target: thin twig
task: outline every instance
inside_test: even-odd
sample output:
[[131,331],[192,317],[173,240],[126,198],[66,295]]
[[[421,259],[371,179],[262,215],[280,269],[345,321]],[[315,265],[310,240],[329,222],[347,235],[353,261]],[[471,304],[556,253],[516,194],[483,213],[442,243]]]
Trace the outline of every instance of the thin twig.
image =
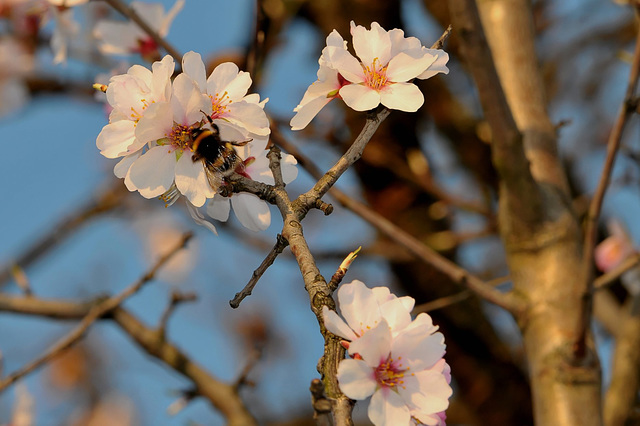
[[4,391],[7,387],[14,383],[21,378],[34,371],[69,348],[83,337],[88,328],[99,318],[110,312],[120,305],[123,301],[134,294],[141,289],[143,285],[151,280],[155,275],[159,268],[163,265],[176,253],[185,246],[186,242],[191,238],[192,234],[190,233],[184,235],[180,242],[168,253],[160,258],[153,267],[138,280],[130,286],[114,297],[109,298],[93,307],[89,312],[75,328],[56,343],[40,357],[0,381],[0,392]]
[[243,299],[251,294],[258,281],[266,271],[274,262],[277,257],[284,249],[288,244],[286,240],[279,234],[278,234],[276,243],[267,256],[256,270],[254,271],[250,280],[241,291],[237,293],[229,303],[232,308],[238,308]]
[[[414,256],[444,273],[454,282],[467,287],[475,293],[487,300],[512,312],[519,312],[524,310],[524,304],[513,295],[502,293],[428,247],[414,237],[368,207],[350,197],[335,187],[329,193],[345,207],[351,210],[380,231],[393,241],[409,250]],[[298,163],[306,169],[316,180],[322,175],[318,167],[280,134],[276,132],[274,134],[275,140],[283,149],[296,157]]]
[[[201,366],[189,358],[189,356],[167,341],[160,339],[157,330],[148,327],[123,307],[116,307],[110,314],[102,317],[111,319],[143,349],[148,354],[157,358],[170,368],[192,381],[197,393],[205,398],[226,417],[228,425],[239,426],[245,426],[257,424],[233,387],[217,379]],[[34,297],[27,298],[0,294],[0,311],[28,315],[34,315],[56,319],[79,319],[88,315],[94,307],[96,303],[81,303],[59,300],[47,300]]]
[[166,336],[166,330],[168,321],[172,314],[180,303],[184,302],[188,302],[197,300],[197,295],[194,293],[183,293],[176,291],[172,291],[171,298],[169,303],[162,314],[159,322],[158,331],[161,339],[164,340]]
[[147,22],[130,7],[126,4],[119,0],[103,0],[113,8],[124,16],[137,24],[145,33],[151,37],[156,44],[160,46],[170,55],[174,58],[178,67],[180,67],[182,63],[182,55],[169,43],[152,28],[151,28]]
[[597,235],[597,226],[606,190],[610,181],[616,157],[621,141],[624,128],[629,117],[635,112],[634,96],[640,75],[640,31],[638,31],[633,59],[624,99],[619,109],[618,114],[607,143],[607,154],[603,170],[595,192],[590,204],[585,221],[585,233],[583,253],[583,278],[585,282],[585,293],[583,300],[581,320],[578,326],[578,337],[574,345],[575,356],[582,357],[586,355],[586,338],[590,323],[593,306],[593,294],[594,288],[593,271],[593,257]]

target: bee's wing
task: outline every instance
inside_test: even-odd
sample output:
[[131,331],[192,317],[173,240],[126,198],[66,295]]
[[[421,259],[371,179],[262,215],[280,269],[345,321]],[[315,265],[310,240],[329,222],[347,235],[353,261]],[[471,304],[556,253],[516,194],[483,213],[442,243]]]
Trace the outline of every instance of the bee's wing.
[[223,179],[221,173],[215,168],[209,165],[205,165],[205,171],[207,178],[208,182],[211,187],[216,193],[222,184]]

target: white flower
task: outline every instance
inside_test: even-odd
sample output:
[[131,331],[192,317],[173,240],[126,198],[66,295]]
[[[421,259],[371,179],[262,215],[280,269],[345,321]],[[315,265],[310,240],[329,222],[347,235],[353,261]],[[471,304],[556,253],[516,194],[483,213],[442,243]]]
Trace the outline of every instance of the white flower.
[[[214,219],[223,222],[228,220],[230,210],[232,206],[237,218],[244,227],[256,232],[265,230],[269,227],[271,218],[269,206],[265,201],[253,194],[245,193],[235,193],[229,198],[217,194],[208,202],[206,210],[208,215]],[[267,152],[262,144],[257,144],[250,149],[258,149],[255,157],[248,157],[245,161],[245,166],[242,172],[244,176],[263,183],[274,185],[273,175],[269,167],[269,161],[267,157]],[[284,182],[288,183],[296,179],[298,171],[296,167],[297,162],[293,156],[286,154],[281,161],[281,168]]]
[[217,66],[207,79],[204,64],[199,53],[189,52],[183,56],[183,67],[184,73],[191,77],[202,91],[207,94],[211,102],[205,111],[215,123],[219,124],[218,120],[222,120],[244,129],[253,135],[264,136],[270,134],[269,121],[264,111],[264,105],[267,100],[260,102],[258,94],[245,95],[252,83],[249,73],[240,70],[234,63],[226,62]]
[[171,76],[174,72],[175,66],[173,59],[168,55],[161,60],[154,63],[151,71],[139,65],[134,65],[124,74],[111,77],[106,93],[108,102],[112,108],[109,119],[110,123],[105,126],[97,137],[96,145],[104,156],[108,158],[114,158],[134,154],[153,139],[145,139],[137,127],[149,106],[157,102],[167,102],[171,96]]
[[[145,58],[154,57],[157,53],[158,47],[154,40],[135,23],[131,21],[124,22],[107,20],[102,20],[96,24],[93,35],[101,41],[100,50],[106,54],[125,54],[138,53]],[[178,0],[169,11],[165,13],[164,6],[160,3],[147,3],[135,1],[131,3],[131,7],[161,37],[166,37],[169,31],[170,26],[177,14],[184,7],[184,0]]]
[[339,364],[337,376],[340,388],[345,395],[352,399],[363,400],[371,397],[368,409],[369,419],[377,426],[409,425],[413,418],[423,423],[436,425],[439,418],[438,414],[447,408],[452,391],[443,372],[442,357],[445,351],[444,338],[441,333],[433,333],[434,326],[429,327],[430,320],[424,319],[429,315],[423,314],[414,321],[421,324],[408,327],[394,337],[387,321],[383,318],[380,323],[350,345],[349,352],[358,355],[353,359],[345,359]]
[[351,31],[354,50],[358,57],[353,57],[346,48],[346,43],[335,29],[327,38],[327,44],[319,61],[321,68],[330,68],[333,72],[325,70],[318,72],[318,81],[309,88],[303,99],[294,111],[298,113],[291,121],[292,129],[297,130],[305,127],[327,102],[338,96],[351,108],[357,111],[371,110],[381,104],[391,109],[414,112],[424,103],[424,97],[418,87],[408,81],[415,78],[424,79],[429,78],[439,73],[448,73],[447,63],[449,54],[441,50],[424,48],[416,37],[405,38],[403,30],[395,29],[387,32],[376,22],[372,22],[370,31],[351,21]]
[[[197,207],[203,206],[207,198],[211,198],[215,193],[208,181],[203,162],[192,160],[193,150],[193,132],[202,127],[205,118],[202,112],[209,100],[186,74],[179,74],[174,81],[171,99],[167,102],[156,102],[148,107],[136,127],[136,135],[140,141],[155,141],[150,148],[132,161],[125,177],[125,184],[130,191],[136,190],[146,198],[155,198],[167,193],[174,185],[181,194],[185,195],[192,204]],[[222,138],[226,133],[221,129]]]
[[399,298],[390,292],[387,287],[376,287],[371,289],[367,287],[361,281],[355,280],[350,283],[342,285],[337,293],[338,301],[341,313],[346,322],[333,311],[324,306],[323,313],[325,326],[331,332],[352,342],[363,336],[369,330],[377,326],[383,318],[393,330],[400,330],[412,323],[410,313],[416,300],[407,296]]
[[371,398],[368,409],[369,418],[375,425],[444,424],[444,411],[448,406],[448,398],[453,394],[449,384],[451,380],[450,369],[442,357],[445,352],[444,337],[433,324],[429,315],[423,313],[411,322],[410,313],[415,301],[410,297],[397,297],[385,287],[367,288],[362,282],[355,280],[338,289],[338,299],[345,322],[335,312],[323,307],[324,322],[327,330],[350,341],[346,346],[352,358],[341,361],[337,376],[340,388],[345,395],[356,400]]

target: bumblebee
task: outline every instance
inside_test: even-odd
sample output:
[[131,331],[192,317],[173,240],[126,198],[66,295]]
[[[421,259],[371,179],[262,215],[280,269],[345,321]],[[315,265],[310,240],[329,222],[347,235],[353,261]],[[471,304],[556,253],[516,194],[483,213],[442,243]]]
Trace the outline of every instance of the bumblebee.
[[193,154],[192,159],[193,162],[202,161],[204,166],[208,181],[212,189],[217,192],[223,182],[224,178],[231,175],[242,162],[242,160],[235,151],[234,146],[244,146],[253,139],[249,139],[244,141],[224,141],[221,139],[218,126],[214,124],[210,117],[205,115],[211,126],[211,129],[205,128],[200,128],[194,131],[191,136],[193,140],[192,147]]

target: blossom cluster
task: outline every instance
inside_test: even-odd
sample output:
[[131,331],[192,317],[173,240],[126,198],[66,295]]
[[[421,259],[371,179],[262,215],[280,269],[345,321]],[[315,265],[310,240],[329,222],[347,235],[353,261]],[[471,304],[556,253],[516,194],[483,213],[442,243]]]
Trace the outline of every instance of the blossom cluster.
[[[206,206],[207,214],[217,220],[226,221],[232,205],[239,220],[245,227],[257,231],[266,229],[270,223],[270,210],[266,203],[253,194],[243,193],[232,195],[231,200],[216,193],[218,189],[212,185],[205,161],[195,161],[195,137],[202,129],[215,130],[222,141],[250,141],[242,147],[233,148],[241,160],[235,171],[252,179],[271,184],[273,180],[265,150],[270,132],[269,123],[263,108],[267,100],[261,101],[258,94],[246,94],[252,82],[248,73],[239,70],[235,64],[228,62],[218,65],[207,78],[204,63],[198,53],[189,52],[183,56],[182,66],[183,72],[171,79],[176,65],[169,55],[153,64],[151,70],[136,64],[124,74],[111,77],[106,90],[106,97],[111,109],[108,123],[98,135],[96,143],[102,155],[108,158],[120,158],[114,169],[115,175],[123,179],[129,191],[137,191],[146,198],[161,197],[169,206],[182,195],[188,200],[187,204],[195,220],[215,231],[213,227],[196,208]],[[282,160],[283,179],[287,184],[297,176],[294,157],[287,155]]]
[[324,322],[328,331],[346,340],[345,345],[351,358],[342,360],[338,368],[337,378],[341,391],[347,396],[355,400],[370,399],[368,410],[369,419],[377,426],[407,425],[411,424],[444,425],[446,416],[444,412],[448,406],[448,399],[452,394],[450,368],[443,358],[445,351],[444,337],[433,324],[429,314],[422,313],[412,320],[410,312],[413,308],[415,301],[412,297],[397,297],[385,287],[367,288],[362,282],[356,280],[344,285],[338,290],[338,301],[343,319],[327,307],[323,307]]
[[309,87],[300,103],[294,110],[296,114],[290,123],[293,130],[300,130],[307,126],[323,107],[334,98],[340,98],[351,108],[357,111],[365,111],[373,109],[381,104],[388,108],[409,112],[416,112],[424,102],[424,96],[417,86],[411,82],[414,78],[426,79],[440,73],[448,74],[449,70],[446,66],[449,58],[447,53],[440,49],[427,49],[416,37],[406,37],[401,29],[384,30],[377,22],[372,22],[370,30],[351,21],[351,30],[353,47],[358,58],[354,57],[347,49],[347,43],[335,29],[326,39],[326,45],[319,60],[318,80]]

